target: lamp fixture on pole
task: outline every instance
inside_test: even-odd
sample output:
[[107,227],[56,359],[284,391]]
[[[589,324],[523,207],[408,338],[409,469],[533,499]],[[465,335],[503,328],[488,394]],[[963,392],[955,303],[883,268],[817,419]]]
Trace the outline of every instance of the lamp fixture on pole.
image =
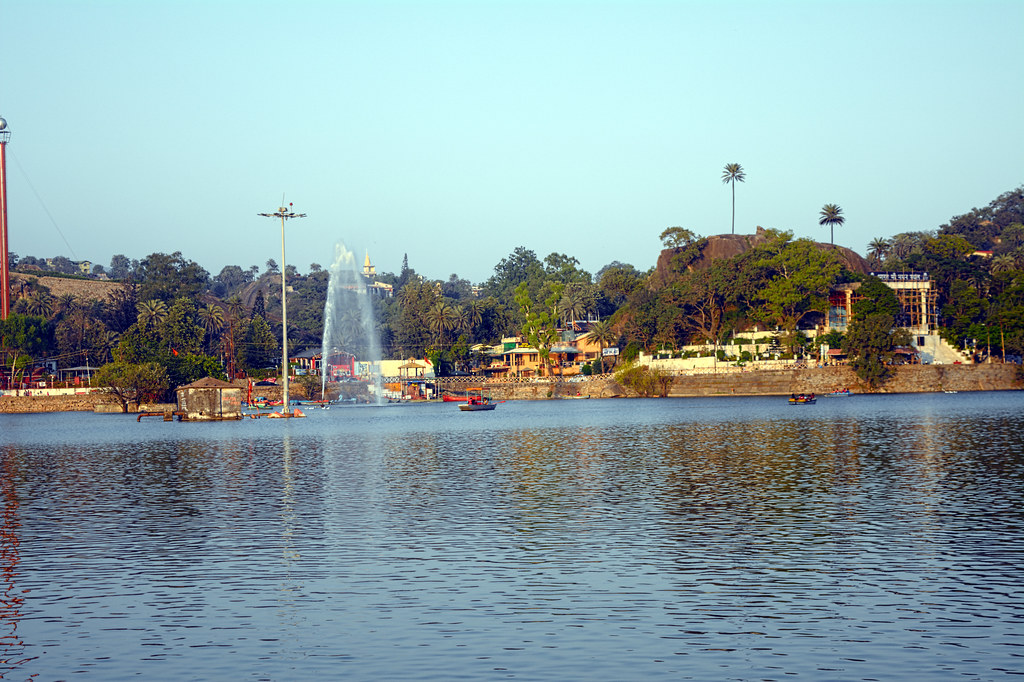
[[283,401],[282,414],[289,414],[289,389],[287,333],[286,290],[285,223],[289,219],[306,217],[306,214],[296,213],[292,210],[292,203],[279,207],[277,211],[272,213],[259,213],[258,216],[280,218],[281,222],[281,273],[282,293],[281,297],[282,309],[282,364],[283,386]]

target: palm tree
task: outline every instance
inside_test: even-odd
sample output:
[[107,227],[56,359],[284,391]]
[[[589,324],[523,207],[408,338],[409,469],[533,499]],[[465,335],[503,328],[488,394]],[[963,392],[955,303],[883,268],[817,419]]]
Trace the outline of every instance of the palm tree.
[[342,349],[359,356],[364,354],[363,344],[365,340],[362,317],[358,309],[354,307],[346,307],[342,312],[338,320],[338,331],[340,335],[340,342]]
[[454,307],[455,325],[456,329],[461,332],[467,332],[471,329],[470,312],[467,306],[461,306],[457,305]]
[[1012,255],[1008,254],[1002,254],[994,257],[990,263],[990,273],[995,274],[1005,272],[1015,269],[1015,261]]
[[469,325],[469,331],[475,330],[482,322],[483,318],[483,312],[484,306],[480,301],[472,300],[465,307],[467,313]]
[[824,226],[826,225],[830,227],[830,243],[834,245],[834,227],[837,225],[841,226],[845,223],[845,219],[842,215],[842,210],[837,204],[827,204],[821,209],[819,220],[819,225]]
[[223,329],[225,320],[222,308],[218,305],[209,304],[198,310],[197,314],[207,334],[212,338]]
[[741,165],[737,163],[727,163],[723,169],[722,180],[723,184],[732,184],[732,234],[735,234],[735,182],[745,182],[745,173]]
[[240,319],[245,315],[245,307],[240,297],[236,294],[227,299],[226,302],[229,318]]
[[615,343],[618,339],[618,335],[607,321],[598,321],[590,326],[590,334],[592,339],[598,342],[600,351],[599,356],[601,363],[601,373],[604,373],[603,351],[606,346]]
[[221,330],[224,325],[224,315],[221,307],[213,304],[208,304],[197,311],[197,315],[202,323],[205,330],[208,334],[212,334]]
[[439,340],[438,346],[443,347],[445,339],[445,333],[454,328],[457,322],[454,308],[444,299],[440,300],[428,311],[427,316],[430,327],[438,336]]
[[107,330],[100,338],[98,349],[101,353],[100,358],[101,362],[107,359],[113,360],[113,351],[118,347],[120,340],[120,335],[113,331]]
[[568,321],[568,326],[575,330],[577,326],[577,319],[586,313],[586,302],[582,288],[578,283],[572,283],[567,285],[558,304],[558,312],[563,322]]
[[66,315],[70,314],[75,311],[78,305],[76,297],[72,294],[68,293],[60,296],[58,300],[60,311]]
[[240,297],[236,293],[226,300],[227,312],[228,335],[226,337],[222,336],[222,343],[227,359],[228,365],[227,369],[229,381],[235,379],[235,362],[236,358],[235,345],[235,326],[245,315],[245,307]]
[[876,263],[881,264],[889,253],[891,246],[889,240],[882,238],[876,238],[869,243],[869,255]]
[[906,258],[911,252],[916,244],[916,240],[908,233],[902,233],[895,236],[891,241],[891,250],[893,255],[900,259]]
[[138,323],[145,329],[157,325],[165,319],[168,313],[167,305],[162,300],[155,299],[137,303],[136,308],[138,312]]
[[1019,269],[1024,269],[1024,247],[1019,247],[1011,254],[1014,259],[1015,266]]
[[43,291],[36,291],[26,299],[26,311],[31,315],[35,315],[45,317],[50,317],[53,312],[53,300],[51,296]]

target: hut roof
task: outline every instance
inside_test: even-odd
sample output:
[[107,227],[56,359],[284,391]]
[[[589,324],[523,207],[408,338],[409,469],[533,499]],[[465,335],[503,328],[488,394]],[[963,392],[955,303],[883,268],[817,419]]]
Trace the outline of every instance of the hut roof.
[[212,378],[213,377],[205,377],[201,379],[184,386],[180,386],[177,390],[197,388],[231,388],[235,387],[233,384]]

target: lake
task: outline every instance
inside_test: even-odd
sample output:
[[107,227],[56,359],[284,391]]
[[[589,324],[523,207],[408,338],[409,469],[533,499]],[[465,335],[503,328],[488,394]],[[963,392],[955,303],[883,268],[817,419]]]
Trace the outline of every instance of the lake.
[[308,409],[308,419],[186,423],[87,413],[0,415],[0,575],[3,581],[0,677],[6,679],[351,680],[845,680],[996,679],[1024,671],[1024,392],[819,397],[816,405],[790,406],[784,398],[741,398],[523,401],[502,403],[494,412],[461,413],[453,403]]

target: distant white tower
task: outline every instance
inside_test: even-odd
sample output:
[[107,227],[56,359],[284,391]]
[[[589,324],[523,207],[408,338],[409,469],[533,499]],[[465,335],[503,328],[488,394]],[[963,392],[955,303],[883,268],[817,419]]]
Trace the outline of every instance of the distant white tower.
[[8,255],[9,251],[7,198],[6,185],[6,146],[10,137],[10,132],[7,128],[7,122],[0,116],[0,320],[6,320],[10,313],[10,292]]

